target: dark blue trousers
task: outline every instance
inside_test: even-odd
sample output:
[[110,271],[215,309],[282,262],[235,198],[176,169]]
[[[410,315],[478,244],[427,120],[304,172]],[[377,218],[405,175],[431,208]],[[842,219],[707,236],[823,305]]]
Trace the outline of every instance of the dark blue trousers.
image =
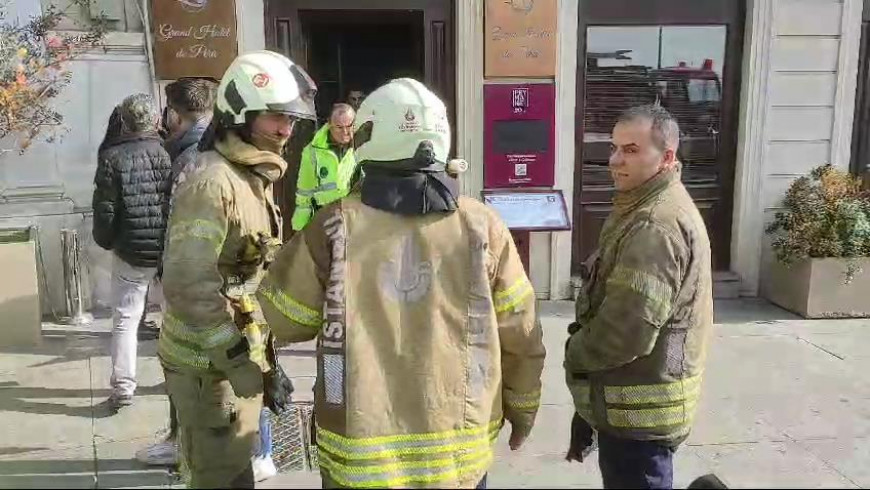
[[603,488],[608,489],[673,489],[673,456],[676,449],[655,442],[621,439],[599,432],[598,436],[599,452],[599,464],[603,479]]

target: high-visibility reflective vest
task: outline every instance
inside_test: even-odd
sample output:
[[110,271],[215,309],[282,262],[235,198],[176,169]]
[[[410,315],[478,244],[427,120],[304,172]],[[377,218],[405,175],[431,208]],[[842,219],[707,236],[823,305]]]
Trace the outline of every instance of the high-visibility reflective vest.
[[348,148],[340,160],[334,149],[329,146],[329,124],[325,124],[315,135],[311,143],[303,149],[296,189],[295,209],[292,219],[292,228],[296,231],[303,229],[309,222],[317,209],[344,197],[349,193],[351,182],[356,166],[355,156],[352,148]]

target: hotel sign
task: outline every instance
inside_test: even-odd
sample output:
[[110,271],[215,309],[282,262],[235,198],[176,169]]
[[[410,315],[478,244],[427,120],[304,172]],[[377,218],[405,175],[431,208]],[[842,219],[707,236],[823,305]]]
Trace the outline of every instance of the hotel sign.
[[238,51],[235,0],[152,0],[152,24],[155,67],[157,78],[163,80],[172,80],[184,77],[209,77],[220,79],[227,68],[237,55]]

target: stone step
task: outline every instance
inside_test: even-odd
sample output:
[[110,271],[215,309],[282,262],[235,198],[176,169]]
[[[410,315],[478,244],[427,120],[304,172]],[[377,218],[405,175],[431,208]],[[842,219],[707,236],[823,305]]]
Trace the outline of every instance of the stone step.
[[735,299],[740,297],[740,293],[741,283],[740,278],[736,273],[729,271],[719,271],[713,273],[713,291],[714,299]]

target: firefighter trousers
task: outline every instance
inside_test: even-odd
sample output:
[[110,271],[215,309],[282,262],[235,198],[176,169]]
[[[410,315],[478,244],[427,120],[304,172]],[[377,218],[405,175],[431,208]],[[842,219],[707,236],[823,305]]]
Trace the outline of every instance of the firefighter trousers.
[[262,393],[250,398],[241,398],[236,396],[228,380],[222,373],[210,371],[194,374],[176,371],[164,365],[164,371],[168,394],[177,411],[179,427],[179,444],[190,473],[190,488],[254,488],[253,473],[251,469],[251,458],[258,444],[260,411],[262,407]]

